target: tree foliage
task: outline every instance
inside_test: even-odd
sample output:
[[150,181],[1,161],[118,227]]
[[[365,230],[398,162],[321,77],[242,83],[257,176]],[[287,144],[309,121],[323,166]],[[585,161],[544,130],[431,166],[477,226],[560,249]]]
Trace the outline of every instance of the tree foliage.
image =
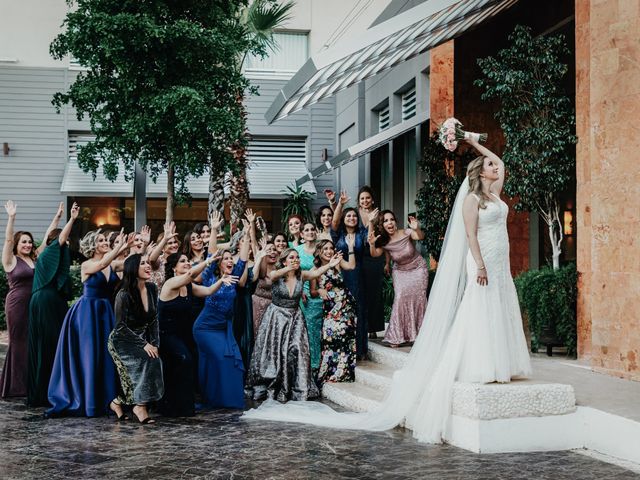
[[457,191],[462,183],[466,166],[475,156],[471,151],[460,149],[452,152],[444,148],[438,138],[438,133],[434,132],[426,143],[418,165],[423,175],[423,181],[416,198],[417,213],[426,236],[422,242],[427,252],[438,262],[447,226]]
[[95,174],[101,163],[107,179],[116,180],[120,162],[124,163],[127,177],[131,179],[135,161],[155,179],[162,172],[172,168],[179,194],[188,194],[187,176],[201,176],[209,168],[224,172],[234,168],[233,156],[228,147],[244,133],[241,106],[237,101],[237,94],[249,86],[236,66],[236,59],[250,46],[238,25],[237,8],[246,1],[156,0],[68,0],[70,10],[63,23],[64,31],[55,38],[49,50],[59,60],[69,54],[88,70],[80,73],[68,91],[55,94],[53,102],[58,111],[67,103],[76,109],[78,120],[87,115],[96,140],[80,150],[78,160],[82,170]]
[[556,267],[562,240],[562,226],[559,216],[558,194],[567,188],[575,173],[575,154],[573,146],[576,142],[574,110],[570,99],[563,89],[563,79],[568,70],[566,59],[569,52],[563,35],[533,37],[529,28],[518,25],[509,37],[510,46],[498,52],[496,56],[477,60],[484,77],[474,83],[483,89],[482,99],[497,99],[500,105],[494,117],[499,121],[506,140],[506,146],[502,156],[509,173],[504,187],[506,194],[517,199],[515,208],[519,210],[538,211],[547,223],[554,252],[554,263]]
[[281,219],[284,226],[288,229],[287,221],[290,216],[296,214],[301,216],[304,221],[314,222],[314,216],[310,206],[310,203],[313,197],[312,193],[305,190],[300,186],[294,186],[287,186],[286,189],[282,190],[286,197],[285,204],[282,213]]

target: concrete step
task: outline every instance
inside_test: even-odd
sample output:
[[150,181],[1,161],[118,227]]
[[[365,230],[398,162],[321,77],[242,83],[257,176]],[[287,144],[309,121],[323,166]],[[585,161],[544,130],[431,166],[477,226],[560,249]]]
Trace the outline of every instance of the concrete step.
[[393,348],[382,345],[381,343],[371,341],[368,346],[368,359],[375,363],[377,363],[391,368],[395,370],[403,367],[406,361],[408,354],[408,348]]
[[361,412],[371,411],[377,408],[384,397],[384,391],[371,386],[360,383],[354,382],[352,383],[324,383],[322,390],[322,396],[326,399],[331,401],[341,406],[350,411]]
[[356,383],[360,383],[371,387],[385,391],[389,388],[393,374],[396,369],[379,363],[374,362],[369,360],[370,361],[362,361],[358,362],[355,372],[355,377]]

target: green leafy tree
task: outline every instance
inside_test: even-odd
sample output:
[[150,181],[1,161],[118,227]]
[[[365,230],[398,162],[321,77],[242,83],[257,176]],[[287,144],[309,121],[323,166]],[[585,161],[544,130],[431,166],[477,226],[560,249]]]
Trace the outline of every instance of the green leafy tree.
[[[275,0],[253,0],[249,5],[243,4],[239,5],[236,14],[238,26],[247,48],[236,56],[234,66],[239,74],[248,55],[267,56],[269,52],[275,52],[279,48],[273,37],[274,30],[282,27],[290,18],[294,2],[280,4]],[[237,100],[243,109],[242,122],[242,134],[233,144],[231,148],[234,158],[234,167],[229,178],[230,196],[230,213],[232,225],[237,225],[244,213],[249,196],[249,185],[247,179],[248,160],[246,153],[246,148],[248,143],[246,123],[246,114],[243,104],[245,97],[245,91],[240,89],[237,93]],[[224,191],[225,172],[211,171],[210,180],[209,215],[214,211],[224,212],[224,195],[219,193]],[[249,93],[257,93],[256,89]]]
[[58,111],[67,103],[76,109],[78,119],[88,116],[95,141],[82,148],[78,156],[79,165],[86,172],[92,172],[95,178],[97,167],[102,164],[107,179],[116,180],[120,162],[124,162],[127,178],[132,178],[135,161],[155,180],[163,170],[168,174],[167,220],[171,220],[174,204],[188,196],[188,176],[201,176],[208,169],[218,176],[236,167],[229,147],[243,134],[242,107],[237,101],[237,93],[249,85],[236,67],[236,58],[249,48],[249,43],[238,23],[237,9],[247,1],[154,0],[150,2],[137,0],[67,0],[70,9],[63,23],[64,31],[55,38],[50,48],[53,58],[61,59],[70,54],[89,70],[80,73],[68,91],[55,94],[53,102]]
[[495,115],[504,133],[506,146],[502,157],[509,171],[504,191],[510,196],[517,198],[516,210],[538,211],[546,223],[552,247],[553,269],[559,268],[559,260],[563,238],[559,194],[568,187],[575,171],[575,154],[573,146],[576,142],[574,109],[570,100],[563,89],[563,79],[569,69],[564,61],[569,53],[564,37],[560,35],[534,37],[527,27],[517,26],[509,38],[510,46],[498,52],[496,56],[477,60],[484,76],[474,83],[484,89],[482,99],[498,99],[499,107]]
[[462,183],[466,166],[475,156],[470,150],[459,149],[453,152],[444,148],[438,138],[437,130],[426,142],[421,159],[418,164],[423,176],[423,181],[416,198],[417,213],[426,236],[422,242],[427,252],[438,262],[447,226],[457,191]]

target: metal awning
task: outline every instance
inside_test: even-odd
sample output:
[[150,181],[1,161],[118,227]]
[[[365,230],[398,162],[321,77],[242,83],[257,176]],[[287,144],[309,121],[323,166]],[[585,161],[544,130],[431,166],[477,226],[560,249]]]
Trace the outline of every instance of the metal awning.
[[267,122],[271,123],[305,107],[332,96],[337,92],[391,68],[461,34],[465,31],[515,4],[518,0],[428,0],[421,4],[369,29],[357,40],[347,42],[310,58],[280,91],[265,115]]
[[325,174],[362,156],[386,144],[395,138],[415,128],[419,125],[429,120],[429,114],[425,111],[417,114],[410,119],[387,129],[369,138],[350,147],[334,157],[324,162],[324,164],[296,180],[296,186],[303,185],[317,177]]
[[[285,197],[281,190],[295,183],[296,179],[309,174],[304,161],[284,161],[266,160],[250,162],[247,174],[250,185],[250,197],[256,199],[281,199]],[[72,158],[68,162],[60,189],[61,193],[71,196],[96,196],[133,197],[133,182],[126,182],[124,178],[124,165],[121,166],[117,180],[113,182],[106,179],[100,166],[95,182],[90,173],[84,173],[78,165],[76,159]],[[147,176],[146,194],[148,198],[166,197],[167,176],[164,172],[157,179],[155,183]],[[189,179],[188,188],[194,198],[208,198],[209,175],[205,174],[201,177]],[[309,180],[303,185],[306,190],[312,193],[317,193],[313,181]]]

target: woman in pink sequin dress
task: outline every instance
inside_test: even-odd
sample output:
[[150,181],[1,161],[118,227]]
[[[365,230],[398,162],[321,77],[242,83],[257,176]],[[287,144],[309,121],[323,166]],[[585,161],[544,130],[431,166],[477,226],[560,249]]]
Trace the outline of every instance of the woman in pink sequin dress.
[[[383,210],[379,215],[377,208],[369,216],[369,234],[368,238],[371,256],[380,257],[385,251],[389,253],[393,261],[392,275],[394,290],[394,301],[388,327],[385,334],[384,341],[394,348],[405,343],[413,343],[419,332],[427,305],[426,295],[428,283],[428,267],[426,262],[416,249],[413,242],[424,239],[424,235],[416,218],[409,216],[409,229],[399,231],[394,213],[389,210]],[[374,223],[379,216],[378,224],[374,228]]]

